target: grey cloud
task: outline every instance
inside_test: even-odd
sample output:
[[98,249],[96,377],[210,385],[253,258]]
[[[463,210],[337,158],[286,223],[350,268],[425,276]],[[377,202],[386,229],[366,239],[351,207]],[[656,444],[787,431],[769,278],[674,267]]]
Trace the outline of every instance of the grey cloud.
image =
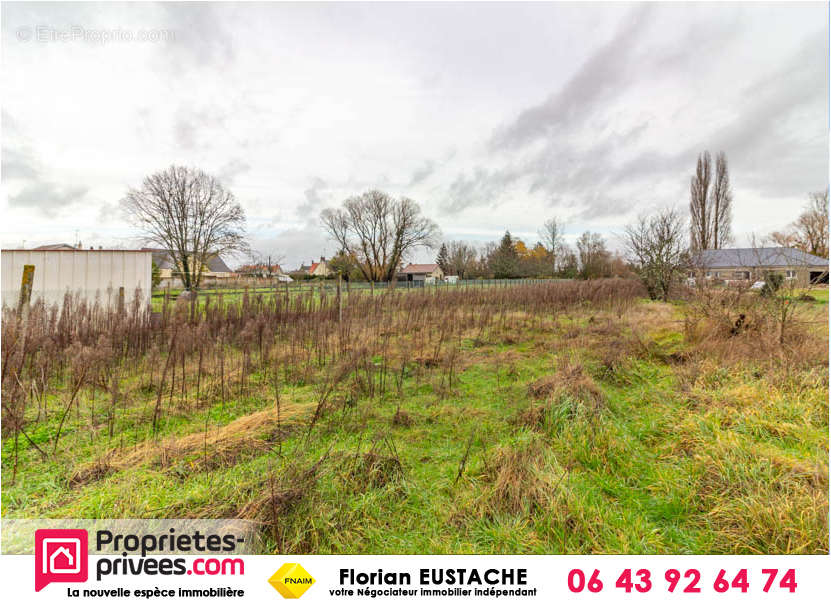
[[186,119],[180,118],[176,120],[174,127],[174,135],[177,145],[185,149],[193,149],[196,145],[196,136],[197,130],[194,124]]
[[[589,151],[577,147],[572,138],[592,124],[597,128],[605,125],[596,111],[599,106],[634,83],[631,72],[634,65],[635,46],[650,17],[651,7],[640,7],[630,12],[611,40],[601,47],[585,62],[565,85],[541,104],[524,110],[511,123],[496,129],[487,146],[488,160],[495,156],[508,157],[508,164],[500,169],[476,168],[472,178],[461,175],[450,185],[447,199],[441,208],[451,215],[471,206],[495,204],[508,185],[525,180],[529,193],[547,192],[562,195],[582,195],[586,184],[595,182],[604,175],[601,159],[610,157],[615,144],[637,139],[647,127],[645,123],[622,135],[614,133],[605,137],[594,133],[595,142]],[[543,141],[542,148],[530,153],[524,153],[521,149],[539,140]]]
[[194,65],[214,69],[220,64],[227,63],[233,60],[235,56],[232,39],[224,25],[226,19],[220,14],[223,6],[197,2],[172,2],[163,4],[165,25],[173,31],[175,38],[171,43],[164,45],[164,65],[173,72],[185,72]]
[[106,223],[117,219],[122,215],[123,211],[120,205],[112,202],[105,202],[101,204],[98,215],[99,222]]
[[414,186],[423,182],[431,176],[435,172],[436,168],[435,162],[428,160],[415,170],[412,175],[410,181],[409,186]]
[[522,184],[529,194],[544,194],[552,205],[571,207],[587,203],[595,208],[583,213],[595,218],[629,210],[624,206],[619,204],[616,198],[607,199],[604,185],[613,178],[617,153],[636,142],[649,126],[648,120],[626,131],[594,136],[593,145],[579,149],[564,141],[552,141],[540,151],[529,156],[521,155],[511,163],[499,169],[489,170],[481,166],[477,167],[471,176],[459,175],[449,188],[447,199],[442,206],[443,211],[454,214],[473,206],[492,207],[496,205],[509,187],[517,183]]
[[510,178],[504,172],[490,171],[480,166],[476,168],[471,176],[459,174],[449,187],[447,198],[441,205],[441,209],[448,214],[455,214],[471,206],[485,206],[495,204],[503,191],[506,183]]
[[62,186],[49,182],[36,182],[23,188],[18,194],[9,197],[9,205],[13,207],[30,208],[40,210],[44,215],[54,216],[67,207],[82,200],[88,191],[88,187],[74,186]]
[[174,138],[178,146],[190,151],[198,146],[214,146],[210,143],[216,140],[212,135],[219,131],[225,131],[227,116],[225,112],[216,106],[208,106],[200,108],[182,107],[177,112],[174,123]]
[[318,177],[313,177],[310,186],[304,190],[304,195],[305,201],[297,206],[297,214],[299,218],[305,222],[308,228],[312,228],[319,225],[319,215],[325,204],[324,193],[327,188],[327,183],[322,179]]
[[234,158],[218,170],[218,177],[225,185],[233,185],[237,177],[251,170],[251,165],[247,162],[238,158]]
[[[694,22],[669,49],[645,47],[640,40],[651,14],[640,10],[631,13],[610,41],[595,52],[561,89],[541,104],[520,112],[517,118],[495,131],[488,143],[486,155],[471,176],[461,175],[448,187],[448,195],[442,209],[450,215],[473,206],[492,207],[511,186],[522,186],[530,194],[541,194],[557,205],[576,208],[575,219],[590,220],[631,213],[633,205],[656,201],[655,185],[676,180],[682,195],[697,154],[703,149],[724,150],[730,159],[734,179],[767,195],[789,195],[818,186],[816,177],[827,173],[827,135],[819,129],[813,142],[793,134],[786,121],[794,116],[808,115],[824,125],[827,103],[827,58],[823,31],[807,41],[802,49],[740,93],[734,104],[721,102],[720,109],[733,109],[734,119],[721,129],[703,121],[697,140],[677,141],[659,149],[642,147],[651,126],[649,116],[625,131],[612,130],[616,116],[607,112],[613,100],[637,84],[639,97],[649,98],[652,82],[663,79],[693,78],[703,73],[731,43],[735,17],[711,26]],[[691,82],[682,82],[689,90],[689,106],[680,110],[677,119],[686,119],[714,103],[712,98],[697,98],[698,90]],[[640,188],[639,199],[631,199],[632,187]],[[736,98],[737,91],[727,89],[725,99]],[[501,162],[501,168],[492,168],[495,160]],[[638,106],[631,111],[645,113]]]
[[[828,150],[827,114],[828,102],[828,59],[826,42],[827,32],[820,32],[804,44],[802,48],[766,77],[759,80],[744,91],[741,111],[727,128],[715,134],[714,139],[721,149],[733,154],[740,166],[746,169],[749,185],[767,194],[791,194],[823,186],[827,182]],[[816,136],[807,140],[802,137],[796,137],[789,123],[789,119],[804,119],[816,125]]]
[[549,137],[560,128],[577,120],[582,120],[599,104],[633,84],[630,59],[635,46],[648,21],[651,8],[644,5],[629,14],[625,22],[612,39],[595,52],[561,90],[551,96],[540,105],[524,110],[513,122],[497,131],[491,141],[492,149],[514,148],[544,137]]
[[[266,256],[270,254],[274,258],[279,258],[284,270],[294,270],[304,262],[308,263],[312,259],[316,260],[322,255],[331,256],[334,252],[335,244],[327,241],[322,230],[317,227],[285,230],[274,235],[255,234],[250,238],[252,247]],[[311,256],[305,257],[297,256],[299,250]]]
[[44,179],[42,165],[33,153],[24,147],[13,148],[5,144],[2,149],[2,171],[4,181],[23,181],[24,185],[16,195],[10,195],[8,203],[10,207],[29,208],[40,211],[44,216],[53,217],[60,213],[63,209],[83,199],[89,190],[86,186],[61,185]]
[[20,150],[7,145],[2,145],[2,174],[4,180],[15,179],[28,179],[35,178],[39,172],[36,161],[31,155]]
[[1,118],[5,137],[14,136],[20,134],[19,126],[16,119],[6,110],[2,109],[0,112],[0,120]]
[[813,140],[795,139],[786,122],[794,114],[806,114],[819,125],[826,121],[828,75],[824,33],[818,33],[809,39],[799,50],[769,72],[742,90],[731,122],[724,128],[707,131],[697,140],[674,153],[661,152],[653,149],[637,155],[621,165],[609,179],[608,183],[616,185],[630,180],[676,175],[685,185],[698,154],[704,150],[725,151],[731,163],[734,186],[738,175],[742,180],[742,185],[753,188],[766,195],[791,195],[823,185],[827,176],[828,138],[824,128],[817,128],[817,135]]

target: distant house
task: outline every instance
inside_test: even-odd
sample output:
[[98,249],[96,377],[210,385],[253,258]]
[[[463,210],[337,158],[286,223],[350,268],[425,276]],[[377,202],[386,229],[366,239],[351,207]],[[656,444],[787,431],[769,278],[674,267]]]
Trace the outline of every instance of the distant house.
[[332,271],[326,261],[325,257],[321,256],[320,261],[312,264],[309,270],[309,274],[315,277],[327,277],[331,275]]
[[301,264],[300,268],[294,273],[298,273],[314,277],[328,277],[333,273],[326,260],[322,255],[319,262],[311,261],[309,265]]
[[443,279],[444,274],[439,265],[434,263],[430,264],[413,264],[411,263],[402,269],[400,273],[403,278],[407,281],[420,282],[425,282]]
[[64,243],[59,243],[57,244],[48,244],[40,246],[33,248],[33,250],[44,251],[53,251],[60,250],[64,251],[80,249],[74,246]]
[[[167,250],[155,248],[144,248],[143,250],[152,252],[153,261],[159,269],[161,283],[163,286],[182,287],[181,274],[181,267],[174,260]],[[237,275],[233,272],[219,255],[215,254],[210,256],[205,264],[202,268],[202,279],[210,281],[228,279]]]
[[694,269],[690,271],[689,277],[694,278],[700,276],[707,279],[742,282],[762,280],[767,272],[781,273],[785,279],[796,280],[805,283],[828,283],[828,275],[829,267],[828,260],[793,248],[777,247],[765,248],[740,248],[705,250],[695,253],[692,258],[692,265]]
[[258,277],[264,278],[271,277],[277,277],[286,275],[279,264],[255,263],[257,264],[249,264],[238,267],[236,273],[243,276]]

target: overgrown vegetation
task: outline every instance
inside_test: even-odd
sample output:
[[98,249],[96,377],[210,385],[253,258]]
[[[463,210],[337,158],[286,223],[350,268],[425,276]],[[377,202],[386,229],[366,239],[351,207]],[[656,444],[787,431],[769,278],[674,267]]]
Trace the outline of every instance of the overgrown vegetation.
[[170,303],[159,314],[135,305],[126,314],[68,297],[61,310],[34,305],[25,319],[6,309],[3,324],[3,516],[8,517],[244,517],[260,522],[268,550],[289,553],[828,553],[828,367],[827,291],[813,291],[815,300],[792,299],[788,330],[780,332],[758,293],[723,290],[685,292],[676,303],[648,302],[639,282],[624,280],[542,283],[508,287],[354,293],[341,306],[332,295],[208,297],[204,304]]

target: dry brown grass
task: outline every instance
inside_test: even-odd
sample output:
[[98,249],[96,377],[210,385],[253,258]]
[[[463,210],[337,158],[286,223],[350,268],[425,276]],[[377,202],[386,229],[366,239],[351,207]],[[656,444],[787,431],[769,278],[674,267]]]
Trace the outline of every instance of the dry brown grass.
[[365,491],[369,489],[379,488],[398,481],[402,478],[404,473],[402,465],[396,454],[386,455],[373,451],[351,455],[344,462],[341,478],[356,491]]
[[[271,448],[278,428],[288,430],[299,425],[315,404],[311,403],[285,403],[281,405],[279,420],[277,410],[272,408],[240,417],[221,427],[210,427],[206,430],[179,437],[172,437],[160,440],[148,440],[129,450],[114,449],[91,465],[82,466],[73,473],[71,482],[81,483],[105,476],[110,473],[144,464],[150,464],[158,468],[167,468],[186,458],[203,453],[204,459],[193,461],[195,468],[205,470],[231,462],[237,459],[241,453],[263,451]],[[101,472],[102,465],[106,466],[106,472]]]
[[554,375],[548,375],[537,379],[528,385],[527,390],[529,396],[534,399],[545,399],[549,397],[560,388],[561,384],[560,376]]
[[586,371],[582,363],[570,360],[563,363],[554,374],[541,377],[528,385],[528,395],[534,399],[549,399],[555,396],[568,395],[594,409],[599,409],[605,406],[607,399],[591,376]]
[[487,515],[502,513],[517,514],[531,514],[538,510],[544,510],[553,506],[558,487],[565,476],[565,472],[554,459],[551,450],[539,435],[529,434],[512,444],[498,447],[488,453],[484,465],[484,471],[481,476],[484,488],[476,503],[480,512]]
[[97,481],[109,475],[115,471],[107,458],[100,458],[91,464],[80,468],[74,471],[70,476],[68,481],[69,485],[75,487],[85,485],[89,483]]
[[238,518],[258,521],[271,527],[273,536],[279,545],[284,544],[286,536],[290,534],[294,528],[289,527],[289,517],[314,495],[315,489],[322,466],[329,457],[327,452],[313,464],[305,465],[299,460],[290,465],[278,475],[272,473],[257,488],[257,493],[235,514]]

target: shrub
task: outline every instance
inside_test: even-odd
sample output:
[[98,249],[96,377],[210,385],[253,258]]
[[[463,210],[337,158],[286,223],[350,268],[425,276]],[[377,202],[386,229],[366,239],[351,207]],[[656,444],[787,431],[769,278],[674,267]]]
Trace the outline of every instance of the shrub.
[[766,297],[770,297],[780,290],[785,278],[779,273],[769,272],[764,275],[764,285],[760,292],[761,296]]

